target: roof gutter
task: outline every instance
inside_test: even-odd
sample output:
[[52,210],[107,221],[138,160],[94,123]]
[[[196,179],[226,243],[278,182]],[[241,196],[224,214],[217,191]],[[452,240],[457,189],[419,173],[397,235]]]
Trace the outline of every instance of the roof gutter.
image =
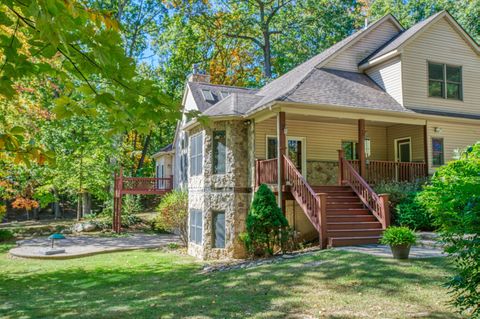
[[388,60],[401,54],[401,51],[397,49],[394,50],[389,52],[379,57],[372,60],[366,62],[360,65],[359,68],[360,71],[364,71],[364,70],[379,64]]

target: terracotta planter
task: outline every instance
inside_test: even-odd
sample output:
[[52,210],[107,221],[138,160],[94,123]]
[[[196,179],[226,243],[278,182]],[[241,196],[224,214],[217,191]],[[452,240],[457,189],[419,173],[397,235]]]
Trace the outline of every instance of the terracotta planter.
[[411,246],[411,244],[406,244],[402,245],[390,246],[393,256],[396,259],[408,259]]

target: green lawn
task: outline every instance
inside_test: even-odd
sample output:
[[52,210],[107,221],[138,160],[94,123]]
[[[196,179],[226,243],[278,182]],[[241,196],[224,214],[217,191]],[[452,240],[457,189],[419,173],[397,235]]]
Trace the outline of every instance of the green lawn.
[[201,264],[189,257],[152,250],[105,254],[85,258],[59,261],[15,260],[7,258],[6,247],[0,254],[0,318],[239,318],[457,318],[446,304],[448,297],[442,285],[451,270],[444,259],[419,260],[404,262],[339,251],[326,251],[272,265],[266,265],[253,269],[207,274],[200,274]]

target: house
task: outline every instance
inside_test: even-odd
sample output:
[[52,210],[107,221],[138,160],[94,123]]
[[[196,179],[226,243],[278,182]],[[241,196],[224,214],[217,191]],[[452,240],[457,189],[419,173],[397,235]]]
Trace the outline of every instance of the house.
[[155,160],[155,178],[159,179],[156,186],[159,189],[165,188],[166,179],[173,176],[173,161],[174,159],[173,144],[169,144],[161,149],[151,157]]
[[[255,188],[261,183],[268,183],[276,193],[279,204],[293,227],[306,239],[320,238],[321,247],[377,242],[382,230],[389,225],[388,195],[374,193],[373,185],[381,181],[402,180],[412,181],[434,173],[436,168],[455,158],[456,152],[480,139],[480,47],[446,11],[442,11],[406,30],[392,15],[388,15],[343,40],[259,89],[253,89],[210,84],[208,75],[194,72],[187,82],[183,98],[184,116],[178,125],[174,143],[174,185],[189,190],[189,254],[205,259],[243,256],[245,250],[238,236],[245,230],[245,221]],[[209,119],[208,123],[187,116],[188,111],[197,111]]]

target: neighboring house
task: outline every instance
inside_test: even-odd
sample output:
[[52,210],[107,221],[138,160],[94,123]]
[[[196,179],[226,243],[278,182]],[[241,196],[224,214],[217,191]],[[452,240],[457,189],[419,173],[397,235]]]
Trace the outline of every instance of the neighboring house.
[[405,30],[391,14],[348,37],[258,90],[210,84],[208,75],[194,73],[187,82],[183,100],[184,111],[198,111],[211,120],[207,123],[185,116],[178,125],[173,148],[175,155],[174,164],[175,186],[188,189],[190,214],[189,221],[190,236],[189,253],[200,258],[241,257],[245,253],[239,236],[245,229],[245,219],[254,192],[259,183],[269,183],[277,194],[279,202],[290,223],[304,239],[320,238],[322,247],[373,242],[377,242],[381,232],[389,223],[386,196],[375,194],[368,184],[392,180],[414,180],[433,173],[437,167],[454,158],[456,149],[462,149],[480,139],[480,48],[447,12],[443,11]]
[[[173,172],[173,162],[174,158],[173,145],[169,144],[160,150],[152,156],[155,161],[155,177],[157,178],[164,179],[169,178],[174,175]],[[157,183],[156,188],[162,189],[170,187],[172,185],[166,185],[167,181],[165,180],[160,180],[155,183]]]

